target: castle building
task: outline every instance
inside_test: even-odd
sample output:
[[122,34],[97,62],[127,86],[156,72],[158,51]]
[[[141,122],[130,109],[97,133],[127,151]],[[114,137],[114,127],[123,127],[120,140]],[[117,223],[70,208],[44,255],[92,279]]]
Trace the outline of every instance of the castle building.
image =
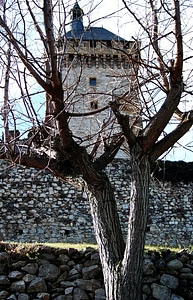
[[83,18],[84,14],[77,1],[71,11],[71,29],[65,34],[64,38],[58,41],[58,62],[62,75],[64,91],[64,99],[67,110],[72,114],[69,123],[75,138],[80,144],[87,145],[92,149],[92,145],[98,140],[103,139],[107,140],[121,130],[116,122],[111,110],[108,106],[109,102],[116,100],[119,102],[121,111],[130,115],[130,122],[137,131],[139,127],[138,114],[140,108],[137,85],[136,84],[136,75],[138,70],[139,50],[139,43],[134,41],[128,41],[102,27],[84,27]]

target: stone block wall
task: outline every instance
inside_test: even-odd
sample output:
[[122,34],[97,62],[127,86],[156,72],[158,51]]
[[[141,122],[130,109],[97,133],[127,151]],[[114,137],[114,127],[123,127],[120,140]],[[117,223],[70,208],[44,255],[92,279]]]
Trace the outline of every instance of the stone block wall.
[[[2,160],[0,166],[0,231],[5,241],[28,242],[66,242],[81,243],[83,242],[94,243],[95,240],[89,206],[86,195],[77,181],[72,180],[73,185],[68,183],[61,182],[46,171],[41,171],[31,168],[28,169],[20,166],[13,167]],[[157,244],[175,246],[179,245],[186,246],[193,243],[193,213],[192,209],[193,199],[193,182],[187,183],[180,182],[173,184],[170,182],[164,182],[152,179],[150,191],[149,219],[147,228],[146,241],[149,244]],[[127,224],[129,209],[130,181],[130,169],[129,162],[125,161],[121,164],[121,160],[116,160],[106,171],[110,177],[112,183],[115,189],[115,193],[120,216],[120,219],[125,235],[127,230]]]

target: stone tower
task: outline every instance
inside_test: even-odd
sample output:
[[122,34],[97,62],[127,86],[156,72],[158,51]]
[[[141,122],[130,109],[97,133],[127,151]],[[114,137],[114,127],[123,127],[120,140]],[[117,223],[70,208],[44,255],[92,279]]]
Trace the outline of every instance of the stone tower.
[[92,149],[91,145],[97,140],[104,139],[108,140],[109,137],[116,134],[120,130],[118,125],[114,125],[115,121],[112,114],[111,109],[107,107],[110,101],[118,100],[120,104],[120,109],[125,113],[129,114],[131,122],[136,130],[139,126],[137,114],[140,108],[138,96],[138,91],[136,83],[136,74],[138,70],[139,50],[139,43],[126,40],[102,27],[84,27],[83,18],[84,14],[77,1],[71,11],[71,30],[67,32],[62,40],[58,41],[58,51],[59,63],[63,81],[64,91],[64,99],[67,110],[71,112],[73,117],[70,120],[70,127],[75,135],[76,140],[85,145],[90,145],[90,149]]

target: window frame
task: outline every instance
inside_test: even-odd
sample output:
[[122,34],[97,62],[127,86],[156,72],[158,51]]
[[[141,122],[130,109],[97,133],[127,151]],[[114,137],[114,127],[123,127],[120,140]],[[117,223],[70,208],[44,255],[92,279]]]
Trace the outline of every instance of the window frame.
[[89,80],[89,84],[91,87],[95,87],[97,85],[97,81],[96,77],[90,77]]

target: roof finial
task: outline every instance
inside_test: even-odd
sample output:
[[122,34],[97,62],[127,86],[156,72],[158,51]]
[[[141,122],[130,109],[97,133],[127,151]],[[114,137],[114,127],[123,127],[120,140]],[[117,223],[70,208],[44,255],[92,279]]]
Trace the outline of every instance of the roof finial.
[[71,9],[72,25],[72,30],[74,33],[75,35],[76,31],[82,31],[84,30],[83,21],[83,17],[84,13],[82,9],[80,7],[77,0],[76,1],[72,10]]

